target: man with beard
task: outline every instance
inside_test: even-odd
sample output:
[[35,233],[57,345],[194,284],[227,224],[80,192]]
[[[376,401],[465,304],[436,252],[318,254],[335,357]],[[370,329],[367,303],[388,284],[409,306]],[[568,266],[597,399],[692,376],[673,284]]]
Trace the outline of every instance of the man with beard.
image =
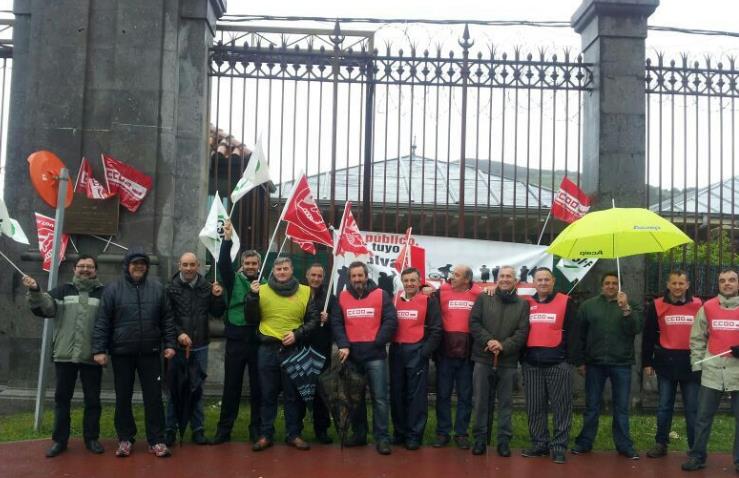
[[[178,264],[179,271],[173,278],[167,289],[167,293],[174,318],[178,345],[177,353],[183,361],[189,348],[189,358],[197,363],[203,372],[207,371],[209,335],[209,316],[219,317],[225,312],[225,304],[222,287],[216,282],[211,285],[198,271],[200,264],[196,254],[187,251],[180,258]],[[191,404],[192,414],[190,421],[193,442],[199,445],[205,445],[209,443],[204,434],[204,421],[203,398],[201,393],[197,400]],[[169,447],[175,442],[178,425],[174,403],[170,397],[167,408],[165,442]]]
[[689,290],[690,284],[686,273],[682,271],[674,271],[669,273],[664,296],[654,300],[647,308],[642,343],[642,366],[647,377],[657,375],[659,400],[657,412],[657,429],[654,447],[645,453],[650,459],[666,456],[678,384],[681,392],[684,408],[687,432],[688,447],[692,447],[694,442],[694,432],[698,393],[700,386],[700,373],[692,371],[690,363],[690,332],[696,315],[702,304],[701,300],[692,296]]
[[230,220],[226,220],[224,226],[224,239],[221,246],[217,267],[226,296],[227,305],[224,334],[226,339],[226,347],[224,361],[224,382],[219,421],[212,443],[216,445],[231,441],[231,432],[239,411],[245,369],[248,365],[250,410],[249,438],[254,443],[260,435],[260,421],[261,393],[258,366],[258,355],[259,341],[257,337],[257,326],[245,319],[244,300],[250,288],[250,283],[258,278],[261,261],[261,256],[256,250],[245,250],[241,255],[241,268],[234,272],[230,254],[232,243],[233,228]]
[[158,280],[148,277],[150,258],[142,251],[132,248],[124,258],[124,271],[123,276],[105,288],[95,325],[92,348],[95,362],[105,366],[110,354],[113,367],[116,400],[114,421],[119,443],[115,456],[126,457],[130,455],[137,429],[132,408],[132,400],[135,375],[138,372],[143,398],[147,440],[150,452],[158,457],[170,456],[170,451],[164,442],[164,412],[161,393],[161,367],[160,352],[163,348],[164,357],[169,360],[175,356],[176,334],[173,319],[164,287]]
[[94,362],[91,347],[91,338],[104,286],[97,278],[96,261],[92,256],[81,254],[75,264],[72,282],[64,284],[48,292],[42,292],[36,280],[29,276],[24,276],[21,281],[28,290],[27,297],[28,305],[35,316],[55,319],[53,349],[52,356],[56,371],[55,411],[54,429],[52,435],[53,442],[45,456],[53,458],[66,450],[70,433],[70,406],[78,374],[83,388],[84,398],[83,437],[86,448],[96,454],[104,453],[104,449],[98,440],[101,409],[100,398],[102,367]]
[[[391,454],[389,427],[388,375],[386,360],[386,345],[392,340],[397,328],[396,310],[388,293],[378,288],[374,282],[370,280],[367,265],[362,262],[352,262],[348,269],[349,281],[346,290],[340,293],[337,307],[332,308],[331,317],[332,330],[339,352],[339,356],[342,363],[349,359],[359,372],[365,374],[371,391],[373,410],[373,435],[378,453],[385,455]],[[354,412],[352,423],[354,435],[346,445],[355,446],[366,444],[367,423],[366,404],[363,399]]]
[[272,446],[275,428],[274,423],[278,409],[278,395],[282,390],[285,410],[286,443],[300,450],[309,450],[309,445],[301,436],[303,426],[302,419],[304,407],[297,388],[280,364],[298,347],[307,343],[312,332],[319,324],[318,312],[311,298],[310,287],[299,284],[293,274],[292,261],[287,257],[277,257],[274,262],[272,273],[266,284],[260,285],[256,279],[251,284],[246,299],[245,309],[249,322],[258,325],[259,351],[259,377],[261,384],[261,425],[260,436],[251,449],[255,451],[262,451]]
[[[497,400],[498,411],[497,452],[500,457],[509,457],[511,453],[509,444],[512,437],[512,401],[513,383],[521,350],[525,345],[529,327],[529,303],[517,296],[515,270],[510,266],[503,266],[499,269],[497,286],[493,294],[481,294],[474,303],[470,316],[470,333],[473,339],[472,350],[472,359],[474,363],[473,380],[473,399],[475,420],[473,426],[474,443],[472,453],[478,455],[485,454],[488,428],[492,420],[493,401]],[[497,374],[494,390],[490,390],[490,378],[493,373]],[[497,371],[492,370],[496,356],[498,361]]]
[[701,385],[698,395],[698,408],[696,418],[694,443],[689,452],[689,460],[681,466],[684,471],[694,471],[704,468],[707,457],[707,448],[714,416],[719,407],[724,392],[729,392],[731,397],[731,409],[735,422],[735,431],[733,445],[733,460],[736,472],[739,472],[739,275],[735,269],[726,269],[719,273],[718,283],[719,291],[718,296],[706,302],[696,315],[691,331],[690,340],[691,362],[694,371],[701,371]]

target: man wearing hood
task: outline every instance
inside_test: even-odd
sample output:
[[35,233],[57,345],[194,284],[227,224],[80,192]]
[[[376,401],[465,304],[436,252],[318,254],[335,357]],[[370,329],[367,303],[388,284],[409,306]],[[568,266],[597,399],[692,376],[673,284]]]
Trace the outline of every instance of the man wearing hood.
[[84,399],[83,436],[86,448],[97,455],[104,452],[103,448],[99,441],[99,424],[101,411],[100,398],[102,368],[94,361],[91,346],[92,334],[103,288],[96,275],[96,261],[92,256],[81,254],[75,263],[72,282],[64,284],[48,292],[42,292],[36,280],[29,276],[23,276],[22,281],[27,290],[27,301],[32,312],[39,317],[54,319],[53,359],[55,366],[56,377],[54,429],[52,435],[53,442],[46,454],[51,459],[66,450],[70,432],[70,406],[78,374],[83,387]]
[[[209,335],[209,316],[220,317],[225,312],[225,304],[222,286],[216,282],[212,284],[199,273],[200,262],[193,252],[184,252],[178,262],[178,271],[167,288],[167,294],[173,314],[178,345],[177,354],[184,357],[188,348],[190,359],[198,363],[202,371],[207,371]],[[192,405],[192,416],[190,420],[193,442],[199,445],[209,444],[204,432],[203,394]],[[174,402],[169,398],[166,413],[166,445],[171,446],[175,441],[178,426]]]
[[312,300],[310,287],[299,284],[293,273],[292,262],[289,257],[277,257],[274,262],[272,273],[266,284],[260,284],[256,279],[252,282],[245,300],[246,317],[253,324],[258,324],[259,350],[259,376],[261,384],[261,425],[260,436],[251,449],[261,451],[272,446],[275,429],[274,424],[278,409],[278,395],[282,390],[285,410],[286,443],[300,450],[307,450],[311,447],[301,436],[303,427],[302,418],[304,411],[303,404],[297,388],[282,366],[282,362],[298,347],[307,343],[312,332],[319,324],[318,311]]
[[[366,375],[371,392],[373,408],[373,435],[378,453],[388,456],[391,452],[389,430],[389,411],[387,355],[386,346],[394,337],[397,327],[397,314],[390,295],[378,287],[369,277],[368,267],[365,263],[356,261],[350,264],[348,273],[349,281],[347,288],[339,294],[338,305],[331,310],[332,331],[339,351],[339,357],[343,363],[348,359],[362,373]],[[366,444],[367,422],[365,403],[363,399],[356,409],[352,418],[353,435],[347,446]]]
[[245,370],[248,368],[250,411],[249,440],[255,443],[260,433],[260,420],[261,394],[258,365],[258,357],[259,341],[257,337],[257,327],[245,319],[244,301],[252,282],[258,278],[261,264],[261,255],[255,250],[247,250],[241,253],[241,268],[235,272],[230,255],[233,230],[230,220],[226,220],[224,226],[224,238],[222,242],[217,267],[226,294],[227,308],[224,319],[225,325],[224,333],[226,340],[224,363],[224,381],[219,421],[212,443],[216,445],[230,441],[232,429],[239,412]]
[[681,392],[685,415],[688,446],[692,448],[694,441],[694,432],[698,393],[700,386],[700,373],[692,371],[690,363],[690,334],[694,319],[702,304],[701,300],[692,296],[689,290],[690,283],[685,271],[673,271],[669,273],[666,285],[667,289],[663,297],[657,298],[647,307],[642,342],[642,365],[646,376],[657,375],[659,402],[657,412],[657,428],[654,446],[645,454],[651,459],[666,456],[678,384]]
[[731,411],[735,420],[735,433],[733,445],[733,460],[736,472],[739,472],[739,393],[739,275],[735,269],[726,269],[719,273],[718,285],[719,291],[718,296],[707,301],[698,311],[693,324],[690,337],[691,364],[694,371],[701,371],[701,385],[698,395],[698,407],[695,426],[695,436],[694,443],[689,452],[689,460],[681,466],[684,471],[694,471],[704,468],[707,457],[707,448],[714,416],[719,407],[724,392],[729,392],[731,397]]
[[[497,396],[498,419],[497,442],[497,454],[502,457],[509,457],[511,453],[509,444],[512,437],[512,401],[513,383],[521,351],[525,345],[529,329],[529,303],[517,296],[515,271],[512,266],[504,266],[499,269],[497,285],[494,294],[480,294],[474,304],[470,316],[470,333],[473,339],[471,356],[474,363],[473,376],[473,412],[475,417],[472,431],[474,439],[472,454],[481,455],[486,451],[486,444],[489,425],[492,421],[491,413],[494,407],[490,400],[495,401]],[[494,390],[490,390],[490,378],[493,373],[497,374]],[[497,371],[492,370],[496,356],[498,363]]]
[[161,366],[160,355],[162,351],[167,360],[175,356],[176,330],[164,287],[158,280],[148,277],[150,258],[141,250],[131,249],[125,257],[123,265],[123,276],[105,288],[94,329],[92,346],[95,363],[106,365],[110,354],[113,369],[116,398],[114,421],[119,443],[115,456],[126,457],[130,455],[137,429],[132,409],[132,399],[135,375],[138,374],[143,396],[147,441],[149,445],[149,452],[158,457],[168,457],[170,452],[164,441],[164,414],[161,391]]

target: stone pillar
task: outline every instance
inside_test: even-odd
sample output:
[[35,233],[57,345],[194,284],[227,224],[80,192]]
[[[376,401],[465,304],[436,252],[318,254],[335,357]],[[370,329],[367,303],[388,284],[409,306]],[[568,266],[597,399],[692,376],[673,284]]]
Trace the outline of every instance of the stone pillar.
[[[30,237],[35,237],[34,210],[52,216],[54,212],[37,197],[28,180],[26,157],[33,151],[45,148],[56,153],[66,164],[74,179],[83,155],[91,161],[97,179],[104,179],[99,155],[106,152],[153,177],[155,185],[135,215],[121,208],[119,233],[114,241],[126,245],[139,245],[158,258],[160,277],[167,279],[174,273],[179,253],[198,248],[197,234],[206,216],[207,175],[208,95],[208,50],[214,36],[216,19],[225,13],[225,0],[59,0],[52,2],[33,0],[15,0],[14,53],[6,170],[5,198],[12,216],[17,218]],[[0,383],[15,376],[19,386],[34,386],[40,324],[26,309],[18,274],[0,273],[0,350],[6,350],[8,361],[0,355]],[[46,276],[41,270],[34,244],[28,252],[13,248],[21,266],[45,284]],[[101,278],[107,282],[120,273],[121,251],[111,250],[117,254],[101,257]],[[76,242],[81,251],[100,254],[104,244],[82,236]],[[71,267],[63,265],[60,281],[70,280]]]
[[[617,207],[645,207],[645,143],[646,135],[645,112],[645,40],[647,36],[647,20],[659,4],[659,0],[584,0],[571,19],[572,26],[581,36],[584,61],[593,64],[594,75],[593,92],[584,95],[583,114],[583,164],[581,176],[583,189],[594,198],[594,209],[609,209],[613,198]],[[623,288],[632,299],[642,303],[645,283],[645,256],[635,256],[621,260],[621,277]],[[589,296],[599,293],[599,277],[603,271],[616,269],[615,261],[602,260],[582,286]],[[637,366],[640,362],[640,336],[636,344]],[[638,390],[638,382],[635,375],[633,390]],[[637,400],[639,394],[631,394]]]

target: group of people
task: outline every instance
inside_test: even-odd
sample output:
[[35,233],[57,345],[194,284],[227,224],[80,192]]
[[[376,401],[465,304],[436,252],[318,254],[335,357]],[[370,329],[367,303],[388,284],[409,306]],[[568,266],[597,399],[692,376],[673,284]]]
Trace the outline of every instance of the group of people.
[[[232,226],[226,222],[217,270],[221,280],[211,284],[198,271],[200,265],[195,254],[188,252],[179,257],[179,270],[166,287],[148,276],[150,258],[142,252],[130,251],[125,258],[122,278],[104,287],[96,277],[96,259],[82,254],[76,262],[72,281],[45,294],[32,277],[24,276],[30,308],[38,316],[56,318],[53,353],[56,370],[55,421],[49,458],[65,451],[70,433],[70,403],[78,373],[84,389],[84,443],[91,452],[103,453],[99,438],[101,366],[112,363],[116,396],[115,426],[118,437],[117,457],[129,456],[137,430],[131,405],[135,373],[139,376],[144,402],[146,436],[150,452],[160,457],[169,456],[178,425],[171,399],[165,412],[160,388],[161,360],[187,353],[207,369],[209,336],[208,317],[225,317],[224,385],[216,434],[210,441],[204,434],[202,397],[196,401],[190,422],[193,443],[216,444],[228,442],[239,410],[244,374],[248,370],[251,411],[249,434],[254,452],[273,446],[279,394],[283,397],[287,444],[303,451],[311,447],[302,434],[307,405],[281,363],[297,348],[310,345],[330,361],[334,343],[336,359],[365,377],[371,393],[373,437],[378,454],[389,455],[394,444],[416,451],[422,444],[427,422],[429,362],[436,363],[436,429],[432,447],[441,448],[451,443],[481,456],[494,441],[499,457],[511,456],[513,390],[517,369],[521,363],[531,445],[520,452],[523,457],[549,456],[556,463],[565,463],[573,412],[573,370],[585,376],[585,408],[582,427],[570,451],[576,455],[590,452],[596,435],[606,380],[611,382],[615,450],[629,459],[639,459],[629,432],[629,410],[635,337],[643,332],[642,363],[646,375],[658,375],[659,398],[655,444],[646,454],[653,459],[666,455],[678,384],[683,398],[690,450],[684,470],[703,469],[713,417],[724,392],[731,392],[732,411],[739,427],[739,284],[736,270],[725,270],[719,274],[719,295],[703,304],[690,294],[687,273],[680,271],[670,273],[665,294],[649,304],[645,313],[621,288],[617,273],[603,273],[600,293],[577,307],[567,295],[556,292],[553,271],[541,266],[533,274],[536,291],[533,296],[519,296],[515,268],[505,265],[498,270],[496,288],[482,289],[473,283],[472,268],[457,264],[439,290],[425,285],[417,268],[401,271],[403,290],[393,296],[371,281],[367,264],[356,261],[348,266],[346,289],[333,296],[326,290],[324,266],[314,263],[306,272],[306,285],[298,283],[290,258],[278,257],[265,280],[260,281],[261,256],[256,250],[244,251],[236,271],[230,258]],[[344,438],[344,446],[366,446],[369,429],[365,400],[361,400],[350,418],[351,432]],[[330,411],[319,393],[311,404],[316,441],[329,444]],[[734,458],[739,472],[739,446],[735,435]],[[452,396],[456,390],[456,412],[452,420]],[[492,424],[497,411],[497,430],[493,441]],[[553,414],[553,430],[548,427],[548,412]]]

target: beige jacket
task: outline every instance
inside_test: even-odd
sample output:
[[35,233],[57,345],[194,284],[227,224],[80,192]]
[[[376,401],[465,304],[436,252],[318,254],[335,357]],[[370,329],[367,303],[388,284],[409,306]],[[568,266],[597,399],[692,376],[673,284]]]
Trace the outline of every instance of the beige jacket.
[[[723,391],[739,391],[739,360],[730,354],[716,358],[697,364],[698,361],[712,356],[707,348],[708,336],[709,336],[704,308],[701,307],[696,316],[691,331],[690,341],[691,363],[693,371],[702,371],[701,384],[708,388]],[[719,295],[719,301],[722,308],[733,309],[739,307],[739,296],[729,298]]]

